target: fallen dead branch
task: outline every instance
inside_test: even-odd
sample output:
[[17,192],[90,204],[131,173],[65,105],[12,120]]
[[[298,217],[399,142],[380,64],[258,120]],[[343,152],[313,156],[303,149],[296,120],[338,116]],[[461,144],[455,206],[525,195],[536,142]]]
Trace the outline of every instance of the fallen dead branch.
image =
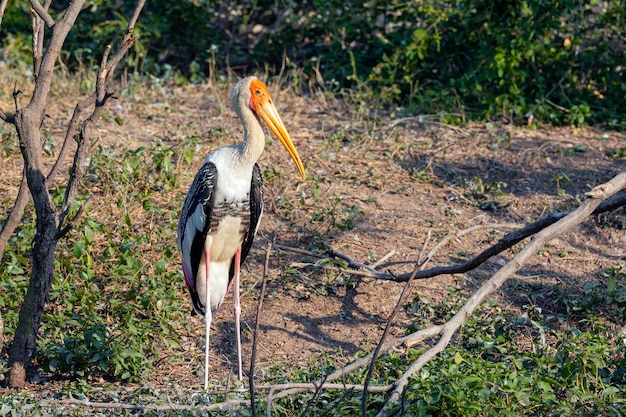
[[[493,245],[474,257],[462,263],[451,265],[444,265],[418,271],[414,279],[424,279],[442,275],[447,275],[463,273],[473,270],[491,258],[514,246],[520,242],[536,234],[574,212],[574,210],[563,212],[552,213],[536,221],[506,235]],[[290,264],[297,268],[315,268],[336,271],[366,277],[401,282],[408,281],[412,273],[396,274],[380,271],[398,263],[392,262],[380,265],[377,269],[373,270],[370,266],[355,261],[331,248],[321,254],[283,246],[275,245],[279,249],[309,256],[320,259],[330,256],[347,261],[348,268],[344,268],[332,265],[302,262],[297,262]],[[428,253],[427,258],[432,257],[435,251],[450,240],[483,229],[509,229],[519,227],[510,223],[504,224],[487,224],[473,226],[467,229],[449,234]],[[621,190],[614,195],[601,202],[590,215],[596,215],[614,210],[621,207],[626,206],[626,192]]]
[[[390,415],[390,409],[398,404],[411,376],[413,375],[447,346],[455,332],[475,310],[487,296],[499,288],[513,274],[545,243],[586,220],[589,216],[611,211],[626,205],[626,172],[622,172],[610,181],[595,188],[587,194],[589,198],[579,208],[570,211],[551,214],[514,232],[508,234],[494,245],[473,258],[462,264],[438,267],[417,271],[415,278],[425,278],[445,274],[466,272],[477,267],[493,256],[534,235],[530,243],[478,290],[449,322],[416,332],[408,336],[385,343],[380,346],[380,352],[373,352],[361,359],[338,370],[323,378],[326,382],[335,380],[367,365],[379,354],[403,345],[408,347],[430,338],[441,336],[437,343],[423,354],[409,368],[394,384],[394,390],[383,409],[377,415],[381,417]],[[328,269],[374,278],[401,281],[405,280],[405,276],[379,272],[344,255],[338,253],[332,249],[321,254],[297,250],[301,254],[306,254],[316,258],[323,258],[331,254],[347,262],[349,268],[342,268],[335,266],[301,263],[292,265]],[[427,259],[447,241],[457,236],[473,232],[485,227],[481,225],[448,235],[429,252]],[[272,395],[272,399],[276,399],[302,392],[300,388],[293,387]],[[496,225],[484,225],[489,228],[497,228]],[[291,248],[280,246],[279,249],[290,250]],[[414,274],[408,274],[408,280]]]
[[97,409],[112,409],[142,412],[185,411],[195,410],[200,411],[234,411],[236,408],[248,405],[248,400],[236,400],[228,399],[223,402],[210,404],[196,405],[166,404],[168,405],[140,405],[123,403],[109,402],[97,402],[86,400],[76,399],[70,394],[69,399],[54,401],[56,404],[69,405],[74,405]]
[[[368,386],[356,384],[334,383],[328,381],[334,381],[368,365],[374,357],[374,352],[330,374],[325,378],[325,382],[318,381],[309,383],[288,383],[256,386],[254,392],[267,391],[266,406],[269,411],[272,401],[307,391],[314,392],[324,390],[355,391],[367,391],[371,393],[383,393],[392,391],[395,386],[391,384],[383,385],[372,385]],[[174,404],[170,403],[166,405],[146,405],[112,402],[99,402],[76,399],[70,395],[68,399],[52,400],[42,400],[42,405],[56,404],[61,405],[76,405],[99,409],[113,409],[144,412],[154,411],[158,412],[167,411],[232,411],[236,408],[251,405],[248,400],[235,400],[227,397],[231,392],[221,391],[207,394],[224,395],[228,398],[224,402],[209,404]],[[403,346],[409,347],[419,342],[439,335],[443,329],[443,324],[418,331],[407,336],[392,340],[382,345],[378,353],[381,354],[398,347]],[[232,393],[240,393],[240,391],[232,391]]]
[[399,404],[402,395],[407,387],[409,378],[422,368],[425,364],[446,348],[453,335],[489,294],[501,287],[514,273],[518,271],[531,256],[535,255],[540,248],[547,242],[585,221],[596,209],[602,203],[602,199],[610,197],[618,191],[626,188],[626,171],[624,171],[607,183],[597,186],[587,194],[588,198],[579,207],[549,226],[542,230],[512,259],[475,292],[458,312],[443,327],[440,339],[434,346],[422,354],[404,373],[396,382],[394,391],[383,408],[376,417],[384,417],[389,415],[391,408]]

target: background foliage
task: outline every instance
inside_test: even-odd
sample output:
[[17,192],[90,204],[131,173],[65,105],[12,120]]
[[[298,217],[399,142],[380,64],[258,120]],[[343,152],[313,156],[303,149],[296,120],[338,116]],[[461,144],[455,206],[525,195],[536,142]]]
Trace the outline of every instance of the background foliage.
[[[155,0],[148,3],[138,25],[139,41],[126,64],[132,72],[173,78],[179,82],[198,81],[209,75],[223,74],[227,69],[242,73],[261,68],[275,74],[286,68],[298,70],[303,87],[336,93],[347,87],[357,92],[356,98],[368,106],[394,107],[408,114],[442,113],[448,121],[493,118],[532,125],[537,122],[574,125],[589,123],[623,129],[625,122],[623,98],[626,93],[626,5],[620,1],[556,1],[490,2],[482,0],[445,1],[439,0],[386,1],[374,0],[367,2],[328,0],[307,2],[264,0],[243,2],[206,0],[180,1]],[[65,64],[70,69],[83,65],[92,65],[105,43],[126,26],[125,18],[135,3],[130,0],[107,2],[96,0],[84,14],[69,39]],[[29,59],[28,19],[21,3],[10,2],[0,33],[3,59],[23,66]]]

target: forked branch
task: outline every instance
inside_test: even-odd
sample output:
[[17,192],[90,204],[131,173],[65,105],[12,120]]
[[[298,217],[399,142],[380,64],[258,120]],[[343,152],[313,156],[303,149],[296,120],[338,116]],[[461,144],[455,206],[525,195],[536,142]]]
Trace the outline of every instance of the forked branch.
[[45,4],[43,6],[36,0],[31,0],[30,2],[33,13],[41,19],[45,23],[48,28],[52,28],[55,24],[55,22],[51,15],[48,13],[48,9],[51,2],[50,0],[46,0]]

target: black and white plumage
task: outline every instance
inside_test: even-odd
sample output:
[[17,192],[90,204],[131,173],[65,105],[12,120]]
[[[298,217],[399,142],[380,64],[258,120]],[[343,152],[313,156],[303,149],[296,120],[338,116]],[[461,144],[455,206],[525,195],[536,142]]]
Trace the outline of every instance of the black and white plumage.
[[219,148],[209,155],[196,175],[183,204],[178,225],[178,243],[182,253],[182,265],[186,285],[190,293],[194,310],[204,316],[206,337],[205,350],[205,390],[208,385],[208,367],[209,333],[212,316],[219,307],[230,287],[234,286],[234,308],[239,370],[238,377],[242,380],[240,330],[239,279],[240,267],[248,254],[260,222],[263,209],[263,184],[261,170],[256,162],[265,148],[265,136],[261,120],[267,125],[285,147],[296,164],[304,179],[306,175],[301,160],[264,84],[253,76],[242,80],[233,87],[231,94],[231,102],[244,127],[244,141],[238,144]]

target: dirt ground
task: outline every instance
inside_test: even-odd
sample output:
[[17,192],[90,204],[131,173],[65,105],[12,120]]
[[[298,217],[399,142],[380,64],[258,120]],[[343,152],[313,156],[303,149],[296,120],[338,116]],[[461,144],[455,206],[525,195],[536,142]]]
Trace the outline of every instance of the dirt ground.
[[[400,119],[384,114],[359,114],[339,100],[322,97],[304,97],[271,84],[275,102],[305,164],[310,179],[302,183],[290,159],[277,142],[267,148],[260,161],[261,168],[278,167],[282,175],[266,183],[264,219],[243,273],[242,311],[244,369],[249,366],[258,296],[268,242],[275,239],[275,245],[312,252],[325,244],[359,262],[370,265],[386,256],[386,262],[416,261],[426,245],[426,251],[449,234],[483,223],[494,226],[451,240],[429,261],[429,267],[463,262],[489,246],[508,231],[498,225],[513,223],[523,226],[550,212],[574,209],[590,188],[610,179],[625,167],[625,159],[610,156],[626,146],[626,135],[587,128],[521,128],[497,122],[456,127],[441,123],[440,118],[427,115]],[[349,362],[357,352],[373,349],[402,289],[403,284],[301,267],[297,263],[318,261],[313,257],[275,246],[270,256],[267,289],[257,350],[257,371],[262,374],[271,368],[315,364],[321,355],[338,365]],[[123,126],[103,121],[98,127],[103,143],[136,145],[158,140],[166,144],[180,137],[179,130],[192,130],[200,135],[202,154],[241,137],[241,129],[227,99],[227,87],[187,86],[154,88],[133,96],[120,96],[111,112],[124,119]],[[573,231],[552,241],[493,297],[505,308],[521,312],[524,305],[532,304],[542,308],[545,314],[558,313],[553,300],[556,283],[580,292],[599,269],[626,266],[626,216],[623,210],[590,220]],[[125,390],[104,381],[91,381],[103,388],[103,400],[110,399],[110,391],[121,392],[119,399],[132,402],[136,390],[143,387],[156,396],[185,397],[201,388],[203,356],[203,319],[191,317],[190,332],[181,335],[181,348],[160,351],[149,380]],[[429,278],[416,283],[414,295],[427,298],[433,305],[445,300],[451,288],[460,288],[467,296],[515,254],[510,249],[467,274]],[[211,376],[212,387],[225,387],[236,371],[233,321],[229,295],[213,322]],[[69,381],[43,382],[36,377],[26,390],[39,396],[56,395]],[[19,169],[12,169],[6,186],[0,186],[0,198],[11,196],[19,179]],[[402,336],[412,317],[403,309],[392,334]],[[169,201],[178,208],[192,172]],[[412,263],[392,265],[381,270],[396,273],[410,272]],[[59,120],[66,120],[72,108],[60,109]],[[625,325],[607,316],[610,325]],[[63,124],[51,134],[60,135]],[[3,171],[12,165],[3,161]],[[181,297],[187,297],[180,282]]]

